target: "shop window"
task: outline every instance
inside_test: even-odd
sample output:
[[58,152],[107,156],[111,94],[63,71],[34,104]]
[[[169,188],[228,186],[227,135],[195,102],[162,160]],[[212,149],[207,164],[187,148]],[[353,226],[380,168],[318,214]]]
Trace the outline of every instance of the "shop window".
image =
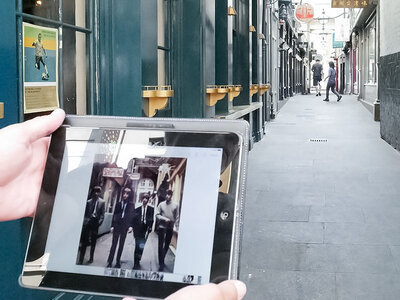
[[375,83],[376,81],[376,35],[375,20],[373,20],[370,25],[369,25],[367,30],[368,36],[367,54],[368,68],[368,82]]
[[[22,25],[22,22],[29,23],[43,27],[50,28],[56,28],[58,32],[58,47],[57,51],[58,67],[55,72],[58,76],[57,85],[60,105],[68,114],[88,114],[87,106],[88,100],[92,93],[89,87],[88,81],[91,77],[87,72],[89,69],[89,60],[92,59],[89,55],[89,46],[92,31],[89,24],[91,10],[89,9],[95,0],[20,0],[16,0],[17,14],[18,24]],[[24,119],[32,118],[35,114],[28,115]],[[23,81],[23,74],[20,74],[20,80]],[[24,61],[21,56],[20,62]]]
[[53,0],[49,1],[43,0],[23,0],[23,12],[32,15],[48,19],[55,20],[59,21],[59,0]]

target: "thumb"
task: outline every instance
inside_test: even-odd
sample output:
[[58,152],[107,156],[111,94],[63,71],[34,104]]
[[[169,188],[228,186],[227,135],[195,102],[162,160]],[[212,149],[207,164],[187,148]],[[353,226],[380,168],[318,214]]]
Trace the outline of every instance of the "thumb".
[[23,129],[28,133],[27,135],[32,143],[33,142],[52,133],[59,127],[60,127],[65,117],[65,112],[61,109],[56,109],[49,115],[38,117],[20,124],[18,125],[23,127]]
[[224,296],[223,300],[224,299],[240,300],[245,296],[246,292],[246,286],[243,282],[235,280],[231,280],[229,281],[225,281],[219,284],[218,285],[219,288]]
[[228,280],[230,281],[225,281],[217,285],[216,284],[212,284],[193,286],[189,286],[182,289],[173,294],[166,298],[166,300],[188,300],[186,299],[197,300],[241,300],[246,293],[246,288],[245,284],[240,281],[232,280]]

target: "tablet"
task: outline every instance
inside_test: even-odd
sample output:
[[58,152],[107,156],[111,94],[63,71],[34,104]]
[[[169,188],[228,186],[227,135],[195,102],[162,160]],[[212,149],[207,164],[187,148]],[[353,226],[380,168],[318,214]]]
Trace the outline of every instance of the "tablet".
[[243,219],[246,165],[248,149],[248,123],[244,121],[105,117],[85,116],[67,116],[64,123],[52,136],[38,204],[32,227],[20,283],[23,287],[70,291],[102,295],[131,296],[146,299],[162,299],[184,286],[203,284],[238,278],[241,234]]

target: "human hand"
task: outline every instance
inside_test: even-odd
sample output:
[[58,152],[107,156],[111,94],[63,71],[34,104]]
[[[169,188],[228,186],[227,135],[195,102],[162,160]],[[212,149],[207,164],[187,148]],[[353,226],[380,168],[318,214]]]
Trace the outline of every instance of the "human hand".
[[38,199],[44,170],[47,157],[48,148],[50,139],[49,135],[57,129],[62,123],[65,117],[65,113],[62,109],[57,109],[49,115],[38,117],[28,121],[8,126],[0,130],[0,217],[0,221],[11,220],[33,215],[36,209]]
[[[182,289],[167,297],[165,300],[188,300],[186,299],[195,300],[242,300],[246,292],[246,288],[245,284],[240,281],[232,280],[228,280],[230,281],[225,281],[219,284],[213,284],[190,286],[186,287]],[[136,300],[133,298],[125,298],[122,300]]]
[[131,227],[128,228],[128,233],[131,233],[133,230],[133,228]]
[[113,233],[114,229],[112,226],[110,229],[110,233]]

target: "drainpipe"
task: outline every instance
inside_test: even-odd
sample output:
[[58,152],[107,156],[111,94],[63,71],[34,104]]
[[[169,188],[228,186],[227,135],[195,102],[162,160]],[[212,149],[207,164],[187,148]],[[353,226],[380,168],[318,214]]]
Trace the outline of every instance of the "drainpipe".
[[374,102],[374,121],[380,121],[380,107],[379,86],[379,78],[380,58],[380,33],[379,35],[380,29],[380,2],[379,2],[376,9],[376,26],[375,31],[376,47],[376,84],[377,82],[376,91],[376,99]]

